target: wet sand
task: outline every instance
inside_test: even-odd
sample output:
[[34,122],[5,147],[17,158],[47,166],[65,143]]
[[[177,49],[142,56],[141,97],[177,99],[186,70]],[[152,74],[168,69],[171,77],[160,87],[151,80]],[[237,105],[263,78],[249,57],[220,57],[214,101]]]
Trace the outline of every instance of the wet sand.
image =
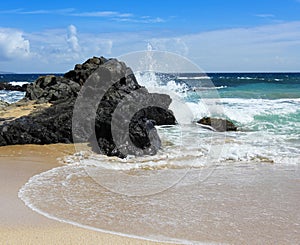
[[18,192],[22,185],[26,183],[30,177],[53,168],[59,166],[57,159],[74,152],[74,147],[70,145],[56,144],[58,145],[38,146],[29,145],[23,146],[12,146],[0,147],[0,244],[158,244],[153,242],[135,239],[114,235],[88,230],[70,225],[51,220],[43,216],[36,213],[24,205],[24,204],[18,197]]
[[[206,198],[200,205],[203,215],[199,220],[198,235],[189,233],[188,237],[198,240],[200,234],[201,241],[210,243],[243,244],[297,244],[296,240],[300,241],[300,214],[299,210],[300,196],[300,190],[299,185],[300,181],[299,170],[295,165],[279,167],[271,164],[253,165],[254,166],[226,167],[217,168],[207,180],[194,185],[193,188],[197,187],[198,192]],[[74,146],[58,144],[45,146],[14,146],[0,147],[0,192],[1,196],[0,209],[0,244],[158,244],[153,242],[93,231],[58,222],[47,218],[29,209],[18,197],[18,191],[28,180],[32,176],[61,165],[56,159],[74,153]],[[189,193],[196,189],[188,189],[190,186],[183,186],[184,193]]]

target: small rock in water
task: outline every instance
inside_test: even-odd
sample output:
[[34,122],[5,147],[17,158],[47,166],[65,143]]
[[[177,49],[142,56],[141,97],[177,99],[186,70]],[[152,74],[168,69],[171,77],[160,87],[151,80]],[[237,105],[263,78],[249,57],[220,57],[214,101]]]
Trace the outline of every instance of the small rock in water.
[[[203,125],[207,125],[210,126],[213,130],[221,132],[228,131],[237,131],[237,127],[230,121],[226,119],[214,118],[209,117],[205,117],[196,122]],[[210,127],[206,127],[204,128],[208,128]]]

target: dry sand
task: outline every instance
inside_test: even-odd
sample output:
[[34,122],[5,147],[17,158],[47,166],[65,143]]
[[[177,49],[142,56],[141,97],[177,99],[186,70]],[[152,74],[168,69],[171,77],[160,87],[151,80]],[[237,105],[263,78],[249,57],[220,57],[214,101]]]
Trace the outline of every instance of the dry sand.
[[51,220],[43,216],[36,213],[24,205],[22,201],[18,198],[18,191],[27,181],[33,175],[46,171],[59,165],[57,158],[74,153],[74,147],[71,145],[55,144],[57,145],[37,146],[30,145],[20,146],[12,146],[0,147],[0,192],[1,196],[0,209],[0,244],[158,244],[153,242],[119,236],[88,230],[70,225]]
[[23,100],[19,101],[19,102],[11,104],[8,106],[4,108],[1,108],[0,113],[0,117],[3,121],[3,119],[8,120],[15,120],[13,119],[19,118],[23,116],[26,116],[32,113],[37,112],[43,109],[50,107],[52,105],[49,103],[37,104],[33,101],[21,101]]

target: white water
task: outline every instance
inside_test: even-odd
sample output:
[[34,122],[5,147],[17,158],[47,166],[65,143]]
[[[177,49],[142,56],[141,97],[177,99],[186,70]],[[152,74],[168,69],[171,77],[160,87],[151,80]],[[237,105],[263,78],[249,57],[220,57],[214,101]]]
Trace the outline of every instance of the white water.
[[14,103],[18,101],[24,97],[25,96],[25,92],[13,91],[0,90],[0,100],[6,101],[6,102],[10,103]]
[[[24,97],[25,96],[25,92],[13,91],[4,90],[0,90],[0,100],[2,100],[9,103],[14,103],[18,101]],[[18,85],[21,86],[25,84],[27,84],[30,82],[27,82],[23,81],[25,82],[9,82],[10,84],[14,86]]]
[[8,83],[14,86],[18,86],[16,85],[22,86],[26,84],[28,84],[30,83],[26,81],[22,82],[18,81],[18,82],[13,81]]

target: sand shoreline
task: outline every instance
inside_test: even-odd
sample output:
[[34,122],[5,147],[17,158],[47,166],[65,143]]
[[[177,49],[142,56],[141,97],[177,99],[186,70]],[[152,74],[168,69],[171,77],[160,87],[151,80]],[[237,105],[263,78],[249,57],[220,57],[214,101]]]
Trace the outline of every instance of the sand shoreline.
[[[299,182],[300,178],[297,166],[278,166],[267,164],[249,166],[248,162],[247,167],[233,168],[217,168],[209,180],[198,185],[205,195],[219,196],[219,200],[224,200],[224,206],[218,206],[216,200],[212,198],[202,207],[207,215],[219,212],[234,214],[231,222],[241,222],[242,230],[237,233],[229,227],[215,227],[211,219],[215,216],[210,216],[201,227],[202,231],[201,240],[220,243],[239,244],[243,241],[247,241],[252,244],[292,243],[300,239],[300,234],[297,230],[300,214],[297,204],[300,200]],[[40,146],[31,145],[0,147],[0,192],[1,196],[0,209],[0,244],[159,244],[155,242],[106,233],[82,228],[69,224],[59,222],[45,217],[31,210],[18,197],[18,191],[26,183],[30,177],[62,165],[56,159],[75,153],[74,145],[56,144]],[[244,219],[252,216],[257,220],[253,223]],[[235,203],[230,201],[229,197],[237,198]],[[254,234],[261,235],[254,238]],[[246,212],[250,211],[248,216]],[[267,215],[268,211],[271,215]]]
[[57,145],[34,146],[34,145],[0,147],[0,191],[1,195],[0,222],[0,244],[158,244],[154,242],[94,231],[77,227],[49,219],[33,211],[24,205],[24,204],[18,197],[18,191],[28,180],[32,176],[56,167],[60,165],[56,159],[74,153],[74,145],[55,144]]

